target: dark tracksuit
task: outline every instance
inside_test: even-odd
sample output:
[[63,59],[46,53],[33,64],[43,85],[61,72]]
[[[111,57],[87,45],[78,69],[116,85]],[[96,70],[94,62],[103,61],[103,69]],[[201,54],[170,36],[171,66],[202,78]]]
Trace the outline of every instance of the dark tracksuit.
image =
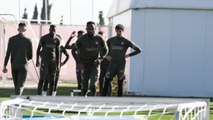
[[[100,69],[99,84],[99,91],[100,95],[103,95],[103,87],[105,79],[105,78],[107,71],[109,63],[110,62],[106,59],[105,59],[101,62]],[[107,93],[109,93],[108,96],[111,96],[111,90],[112,88],[111,87],[111,83],[109,86],[109,90],[110,92]]]
[[112,80],[115,75],[117,75],[118,79],[118,87],[117,96],[122,96],[123,92],[123,81],[125,78],[125,73],[124,75],[125,70],[125,66],[126,62],[125,58],[126,52],[129,47],[135,50],[135,51],[129,54],[129,56],[133,56],[141,52],[140,48],[137,46],[132,42],[123,37],[120,37],[116,36],[114,37],[113,37],[108,40],[107,41],[108,49],[109,47],[109,52],[107,56],[111,56],[112,57],[112,61],[109,62],[109,64],[106,76],[103,93],[103,96],[106,96],[108,93],[108,88],[111,83]]
[[[80,91],[82,87],[82,69],[77,65],[77,61],[76,63],[76,72],[77,82],[78,86],[77,86]],[[72,49],[71,52],[73,56],[75,60],[76,62],[77,60],[76,61],[76,57],[74,57],[75,55],[76,54],[80,54],[75,46],[75,44],[71,44],[73,45],[69,45],[65,46],[67,50],[68,49]]]
[[[60,47],[60,52],[59,63],[61,63],[62,57],[62,53],[66,56],[65,60],[63,61],[64,65],[68,60],[69,58],[69,55],[66,50],[65,47],[61,46]],[[56,73],[54,85],[53,91],[57,91],[57,85],[59,78],[60,73],[60,69],[56,71]],[[47,74],[46,79],[44,85],[43,91],[47,91],[48,90],[49,80],[49,74]]]
[[96,82],[98,78],[99,72],[99,65],[93,63],[97,60],[100,61],[101,61],[104,56],[106,55],[107,51],[107,47],[103,38],[97,35],[96,35],[93,37],[91,37],[87,34],[85,34],[76,41],[76,46],[80,54],[75,54],[74,57],[76,60],[77,64],[83,64],[84,68],[83,69],[82,77],[83,75],[82,84],[82,93],[83,97],[87,92],[88,88],[88,83],[90,79],[89,90],[90,88],[90,95],[93,96],[95,95],[96,91]]
[[41,51],[37,51],[37,55],[39,52],[39,54],[41,58],[40,75],[40,77],[38,85],[38,95],[42,95],[42,90],[44,86],[44,82],[46,79],[47,74],[49,74],[49,95],[53,95],[52,94],[54,88],[54,84],[57,68],[59,64],[59,51],[60,39],[56,34],[53,36],[49,34],[45,34],[47,35],[42,36],[40,40],[39,46],[43,47]]
[[32,60],[32,43],[30,39],[26,37],[22,34],[21,33],[19,34],[14,36],[9,39],[6,56],[5,57],[4,66],[6,66],[8,62],[10,55],[11,57],[11,59],[12,75],[15,88],[15,94],[20,96],[21,92],[20,90],[23,88],[26,78],[27,74],[27,70],[28,62],[31,58]]

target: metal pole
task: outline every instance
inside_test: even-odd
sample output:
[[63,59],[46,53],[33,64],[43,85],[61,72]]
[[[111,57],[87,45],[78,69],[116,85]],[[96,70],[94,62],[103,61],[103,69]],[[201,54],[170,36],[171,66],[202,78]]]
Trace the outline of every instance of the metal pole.
[[72,22],[72,0],[70,0],[70,26]]
[[[2,22],[1,25],[1,38],[0,36],[1,40],[0,44],[1,46],[0,45],[2,58],[1,60],[2,64],[2,70],[4,66],[3,63],[4,65],[4,59],[6,51],[6,49],[5,45],[6,47],[5,42],[5,22]],[[2,78],[1,82],[4,83],[6,80],[6,73],[3,73],[2,71]]]
[[20,21],[20,0],[18,0],[18,21]]
[[[0,48],[2,48],[0,51],[1,52],[0,55],[2,52],[2,61],[3,63],[4,62],[4,58],[6,53],[6,40],[5,42],[6,37],[5,32],[6,32],[5,27],[6,29],[6,21],[7,23],[6,18],[4,22],[3,20],[1,24],[2,24],[0,31],[1,29],[1,34],[0,32],[1,36],[2,37],[0,37],[2,41],[0,45],[2,46]],[[15,16],[16,15],[10,14],[0,14],[0,17],[1,15],[3,19],[4,17],[2,16],[10,16],[14,18],[14,19],[17,23],[18,25],[18,22]],[[2,82],[3,84],[6,80],[6,73],[2,73]],[[2,67],[3,68],[4,67],[3,64],[2,62]]]
[[45,15],[46,25],[47,23],[48,19],[47,15],[48,17],[48,11],[46,10],[48,10],[47,6],[48,8],[47,1],[48,0],[45,0]]
[[[3,35],[4,33],[3,38],[3,54],[2,54],[4,58],[6,54],[6,46],[5,48],[6,44],[5,38],[6,40],[5,33],[6,35],[5,31],[6,33],[5,28],[5,22],[3,25]],[[4,73],[2,77],[2,81],[3,83],[7,80],[6,73]],[[1,60],[4,61],[4,59]],[[3,61],[3,63],[4,63],[4,62]],[[3,65],[3,67],[4,67],[4,66]]]
[[94,1],[92,0],[92,21],[94,21]]

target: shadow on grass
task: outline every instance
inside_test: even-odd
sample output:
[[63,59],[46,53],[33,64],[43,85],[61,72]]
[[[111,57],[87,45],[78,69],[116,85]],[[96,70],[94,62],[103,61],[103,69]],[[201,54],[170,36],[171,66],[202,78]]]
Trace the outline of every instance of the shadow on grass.
[[[74,88],[68,87],[58,87],[57,92],[57,96],[70,96],[70,90],[73,89],[77,89],[73,87]],[[14,95],[14,89],[12,88],[0,88],[0,97],[8,97],[8,98],[12,95]],[[37,95],[37,88],[25,88],[23,92],[23,95]]]

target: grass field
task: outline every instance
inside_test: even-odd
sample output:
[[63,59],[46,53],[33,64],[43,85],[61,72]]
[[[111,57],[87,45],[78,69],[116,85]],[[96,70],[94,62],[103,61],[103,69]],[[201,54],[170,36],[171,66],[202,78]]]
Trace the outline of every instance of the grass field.
[[[14,94],[14,90],[11,88],[0,88],[0,101],[2,101],[10,99],[10,96]],[[59,86],[57,93],[57,96],[70,96],[70,90],[72,89],[76,89],[75,87],[63,86]],[[37,90],[34,88],[25,88],[24,93],[23,91],[23,95],[35,95],[37,94]],[[213,99],[210,99],[210,120],[213,120]]]

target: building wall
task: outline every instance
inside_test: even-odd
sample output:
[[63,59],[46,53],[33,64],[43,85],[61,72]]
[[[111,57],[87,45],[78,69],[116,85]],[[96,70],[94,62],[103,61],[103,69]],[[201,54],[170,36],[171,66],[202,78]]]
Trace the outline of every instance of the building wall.
[[[142,54],[131,58],[130,67],[129,92],[139,92],[143,95],[175,96],[185,96],[208,97],[213,97],[213,80],[212,82],[213,74],[213,36],[210,31],[213,31],[213,12],[210,10],[203,10],[171,9],[133,9],[131,15],[125,15],[125,12],[113,17],[113,20],[120,18],[120,16],[126,16],[131,23],[131,40],[138,44],[143,49]],[[127,12],[130,13],[131,9]]]
[[[33,59],[29,61],[29,68],[27,81],[34,81],[34,83],[38,83],[39,73],[39,68],[35,67],[36,57],[36,51],[39,43],[40,37],[48,33],[49,31],[49,25],[31,24],[32,25],[28,24],[27,27],[26,36],[30,38],[31,38],[33,45]],[[15,22],[5,22],[0,21],[0,64],[0,68],[1,72],[3,68],[4,59],[6,52],[8,41],[10,37],[15,35],[18,34],[17,28],[18,24]],[[76,68],[76,63],[71,53],[71,50],[68,49],[67,51],[69,55],[70,56],[68,61],[65,65],[61,67],[60,76],[59,80],[62,81],[67,82],[76,83],[76,73],[75,66]],[[70,36],[73,31],[77,31],[82,30],[86,33],[86,29],[85,31],[86,25],[72,26],[57,25],[56,28],[56,33],[60,35],[62,37],[61,44],[61,45],[65,45]],[[8,70],[7,74],[2,74],[0,71],[0,83],[4,75],[8,80],[12,80],[10,60],[7,66]],[[97,27],[96,32],[96,33],[100,30],[102,30],[105,34],[106,35],[105,39],[107,39],[108,33],[108,26],[105,26],[101,27]],[[75,36],[70,43],[71,44],[75,43],[77,39]],[[66,56],[62,55],[62,61],[64,61],[65,57]]]

